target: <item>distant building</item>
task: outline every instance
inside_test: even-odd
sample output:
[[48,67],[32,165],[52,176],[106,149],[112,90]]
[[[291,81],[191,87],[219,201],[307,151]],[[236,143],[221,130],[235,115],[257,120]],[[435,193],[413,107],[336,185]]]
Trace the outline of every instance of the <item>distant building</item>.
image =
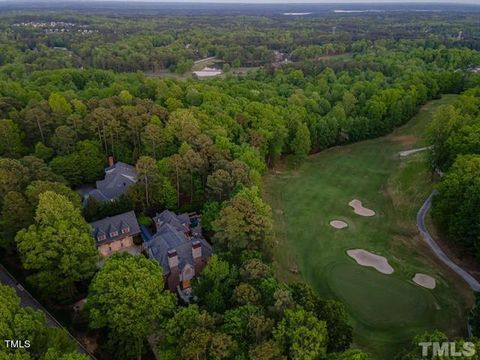
[[170,211],[166,210],[153,218],[157,232],[145,245],[148,253],[150,257],[157,260],[163,268],[166,283],[169,289],[174,292],[178,292],[182,299],[188,301],[191,294],[191,280],[200,273],[205,266],[212,253],[212,249],[210,245],[201,235],[201,229],[197,219],[186,214],[177,215]]
[[111,217],[109,217],[90,223],[92,229],[92,233],[95,239],[97,248],[102,256],[108,256],[114,252],[121,251],[137,252],[137,247],[134,243],[134,238],[140,235],[141,231],[135,215],[134,211],[129,212]]
[[99,201],[111,201],[121,196],[128,188],[130,186],[136,183],[137,179],[137,173],[134,166],[121,162],[114,163],[113,158],[109,157],[109,166],[105,170],[105,176],[104,180],[98,181],[96,183],[96,189],[91,190],[87,196],[92,197]]
[[205,67],[201,70],[197,71],[193,71],[193,74],[199,78],[212,77],[214,77],[222,74],[223,72],[222,70],[214,68],[206,67]]

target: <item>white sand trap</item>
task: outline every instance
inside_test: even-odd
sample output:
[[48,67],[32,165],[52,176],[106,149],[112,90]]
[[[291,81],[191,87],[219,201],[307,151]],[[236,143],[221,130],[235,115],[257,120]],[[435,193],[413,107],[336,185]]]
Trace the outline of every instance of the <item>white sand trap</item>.
[[348,224],[346,222],[339,220],[334,220],[330,221],[330,225],[334,228],[337,229],[343,229],[348,227]]
[[434,289],[436,286],[436,280],[432,277],[428,275],[420,273],[416,273],[413,279],[414,282],[419,285],[428,289]]
[[366,217],[371,217],[375,215],[375,211],[372,210],[367,208],[363,207],[362,202],[356,199],[353,199],[349,204],[354,210],[354,212],[358,215]]
[[359,265],[375,268],[378,271],[384,274],[391,274],[395,271],[390,265],[385,257],[374,254],[362,249],[355,249],[353,250],[348,250],[347,252],[348,256],[352,257]]

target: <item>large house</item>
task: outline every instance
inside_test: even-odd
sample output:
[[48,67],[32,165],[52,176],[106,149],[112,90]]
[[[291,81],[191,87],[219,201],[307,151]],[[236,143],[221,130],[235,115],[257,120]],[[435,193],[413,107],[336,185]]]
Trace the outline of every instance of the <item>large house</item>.
[[163,268],[165,280],[168,287],[171,291],[176,292],[186,301],[190,298],[191,292],[191,280],[202,271],[212,253],[212,249],[209,243],[202,237],[200,225],[195,217],[191,217],[187,214],[177,215],[171,211],[165,210],[153,218],[157,232],[146,244],[146,248],[150,257],[157,260]]
[[138,247],[134,243],[134,238],[140,235],[141,231],[135,215],[134,211],[129,212],[106,218],[90,223],[92,229],[92,233],[95,239],[97,248],[102,256],[107,256],[117,251],[130,251],[134,250]]
[[99,201],[111,201],[121,196],[128,188],[130,186],[136,183],[137,179],[137,173],[134,166],[121,162],[114,163],[113,157],[109,157],[109,165],[105,170],[105,176],[104,180],[98,181],[96,183],[96,189],[91,190],[87,196],[92,197]]

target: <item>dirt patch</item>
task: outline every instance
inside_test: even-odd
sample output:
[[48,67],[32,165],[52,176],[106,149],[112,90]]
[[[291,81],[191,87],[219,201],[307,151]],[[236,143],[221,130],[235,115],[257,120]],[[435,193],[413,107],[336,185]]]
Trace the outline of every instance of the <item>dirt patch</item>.
[[348,227],[348,224],[346,222],[339,220],[334,220],[330,221],[330,226],[331,226],[336,229],[343,229]]
[[420,273],[416,273],[413,279],[412,280],[417,284],[428,289],[434,289],[436,286],[436,280],[432,277],[428,275]]
[[388,262],[388,261],[385,257],[374,254],[362,249],[347,250],[347,255],[351,257],[360,265],[368,267],[373,267],[378,271],[384,274],[391,274],[395,271]]
[[375,211],[372,210],[367,208],[363,207],[362,202],[356,199],[353,199],[348,205],[352,207],[353,208],[355,213],[358,215],[366,217],[371,217],[375,215]]

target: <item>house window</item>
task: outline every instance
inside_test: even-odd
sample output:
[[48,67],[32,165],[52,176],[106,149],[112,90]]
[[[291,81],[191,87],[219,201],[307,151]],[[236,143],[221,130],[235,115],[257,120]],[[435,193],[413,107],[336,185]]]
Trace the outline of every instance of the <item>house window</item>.
[[97,238],[98,241],[102,241],[106,239],[106,235],[98,235]]
[[123,249],[124,245],[123,242],[121,242],[121,246]]
[[114,237],[118,236],[118,231],[115,231],[110,233],[110,237]]
[[128,233],[130,231],[129,227],[126,227],[122,229],[122,234]]

